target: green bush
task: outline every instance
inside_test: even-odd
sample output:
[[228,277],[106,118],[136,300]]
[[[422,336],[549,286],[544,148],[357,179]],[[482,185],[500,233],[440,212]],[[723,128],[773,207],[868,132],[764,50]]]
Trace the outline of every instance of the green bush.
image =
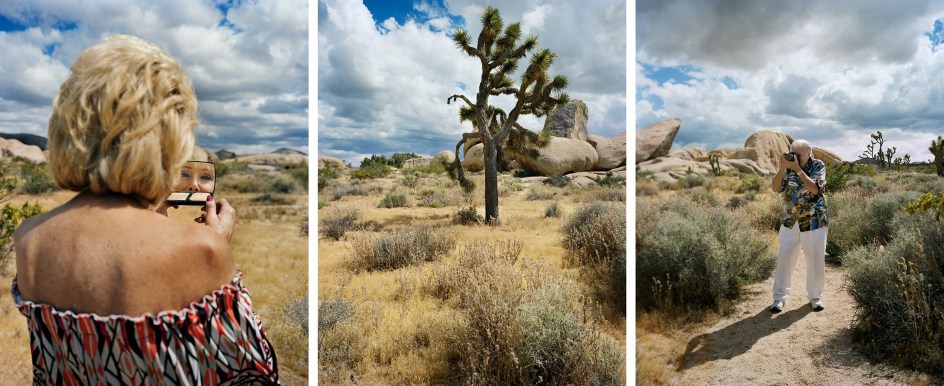
[[677,186],[682,189],[688,189],[696,187],[703,186],[706,184],[706,178],[703,176],[695,174],[689,174],[682,178],[677,181]]
[[726,209],[707,206],[681,198],[659,204],[647,199],[637,201],[636,262],[637,306],[643,309],[666,308],[673,305],[717,310],[739,295],[741,287],[751,282],[768,278],[775,267],[775,260],[767,242],[760,232],[752,228],[736,214]]
[[[618,265],[625,265],[626,243],[626,210],[620,205],[613,205],[597,202],[581,206],[577,211],[562,227],[563,245],[571,253],[565,257],[565,263],[585,267],[591,274],[592,283],[608,283],[600,292],[612,298],[625,315],[625,269]],[[623,272],[621,277],[617,272]]]
[[332,166],[326,166],[318,169],[318,191],[320,192],[329,185],[330,181],[337,179],[339,176],[337,169]]
[[289,175],[297,182],[303,186],[306,191],[308,189],[308,185],[309,171],[307,165],[302,165],[297,167],[294,167],[288,170]]
[[358,169],[351,171],[351,177],[355,179],[373,179],[387,177],[392,171],[390,167],[381,163],[370,163],[366,166],[363,165]]
[[338,240],[342,239],[346,232],[354,227],[359,217],[358,211],[345,208],[343,209],[330,210],[324,214],[319,222],[319,231],[323,236]]
[[334,200],[338,200],[345,196],[368,196],[369,192],[363,188],[359,186],[340,186],[332,189],[331,194]]
[[418,184],[419,180],[419,176],[411,173],[412,174],[406,174],[403,178],[402,184],[406,187],[411,188],[415,188]]
[[28,218],[42,213],[42,207],[38,204],[33,204],[25,203],[19,207],[8,203],[0,211],[0,273],[5,275],[6,263],[7,259],[12,255],[13,247],[13,234],[22,222]]
[[565,176],[557,175],[558,176],[553,176],[546,178],[543,182],[543,184],[550,185],[555,187],[562,188],[567,186],[571,184],[571,179]]
[[484,223],[484,218],[478,214],[476,209],[474,206],[470,206],[470,207],[458,210],[453,216],[452,224],[463,225],[476,225]]
[[378,208],[390,208],[407,207],[407,201],[405,196],[391,192],[385,195],[378,205]]
[[558,202],[551,202],[545,209],[544,217],[550,217],[557,218],[561,216],[562,212],[562,211],[557,203]]
[[829,236],[827,240],[827,252],[831,258],[837,258],[842,262],[844,253],[857,246],[874,244],[883,245],[887,244],[898,227],[909,221],[906,214],[902,210],[908,202],[920,197],[917,192],[889,192],[876,195],[870,195],[866,192],[855,190],[851,190],[831,197],[827,196],[829,215]]
[[46,165],[24,160],[18,162],[20,168],[19,175],[21,180],[20,187],[21,192],[27,194],[40,194],[52,191],[58,190],[58,186],[53,182]]
[[608,171],[604,177],[593,178],[597,185],[604,186],[621,186],[625,185],[626,181],[625,177],[618,176],[614,176],[612,172]]
[[872,177],[861,175],[855,175],[848,180],[845,185],[846,188],[858,188],[864,191],[875,192],[878,188],[878,184],[876,180]]
[[740,183],[734,192],[738,193],[755,192],[760,192],[769,189],[770,181],[756,175],[747,175],[740,178]]
[[446,169],[442,164],[438,162],[433,162],[429,165],[423,166],[418,166],[401,169],[402,172],[407,173],[432,174],[446,174]]
[[235,160],[228,162],[221,162],[215,163],[217,177],[221,177],[241,173],[245,173],[250,171],[248,164],[240,162],[236,162]]
[[293,179],[287,178],[283,176],[277,176],[269,181],[269,189],[275,192],[285,194],[291,193],[299,189],[298,185]]
[[888,360],[898,365],[934,374],[944,373],[944,223],[935,221],[928,215],[920,215],[915,225],[900,227],[892,240],[885,248],[877,248],[873,245],[855,247],[847,253],[844,262],[848,268],[848,280],[847,289],[856,303],[856,317],[853,323],[853,336],[867,356],[877,360]]
[[351,262],[354,269],[371,270],[390,270],[425,261],[433,261],[445,255],[455,247],[456,241],[455,237],[442,230],[426,226],[417,226],[384,233],[378,235],[374,234],[358,235],[352,239],[353,258]]
[[441,208],[447,205],[448,201],[443,195],[439,194],[432,190],[425,190],[421,193],[418,205],[419,206],[437,208]]
[[875,166],[873,165],[860,164],[849,162],[841,162],[843,163],[826,164],[826,180],[825,191],[828,193],[833,193],[841,191],[846,188],[846,184],[853,176],[858,175],[872,176],[876,175]]

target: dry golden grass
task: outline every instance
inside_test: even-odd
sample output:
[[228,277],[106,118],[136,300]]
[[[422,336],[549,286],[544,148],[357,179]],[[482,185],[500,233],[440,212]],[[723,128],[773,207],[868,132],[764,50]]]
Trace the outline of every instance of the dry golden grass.
[[[298,225],[308,213],[306,192],[284,196],[288,204],[274,205],[252,202],[258,193],[236,193],[218,190],[216,197],[226,198],[237,210],[238,221],[231,245],[237,265],[243,272],[244,284],[252,294],[254,309],[260,316],[278,356],[283,385],[308,385],[308,348],[307,325],[303,327],[297,313],[290,315],[285,311],[292,301],[307,300],[308,239],[300,235]],[[15,308],[10,297],[11,276],[0,277],[0,379],[2,384],[28,384],[31,379],[31,362],[26,321]],[[16,204],[25,202],[38,203],[47,211],[71,199],[76,194],[65,190],[38,196],[16,196],[10,202]],[[178,210],[170,209],[170,217],[183,222],[191,221],[201,213],[198,207],[182,207]]]
[[[329,206],[319,211],[319,220],[326,209],[341,206],[359,211],[360,222],[375,222],[383,232],[418,225],[432,225],[458,237],[458,248],[438,261],[420,263],[389,271],[352,272],[350,262],[353,252],[351,239],[372,230],[352,230],[339,241],[324,236],[318,238],[319,302],[340,298],[354,306],[354,315],[324,332],[324,342],[319,347],[319,383],[327,385],[350,384],[352,377],[359,384],[454,384],[458,382],[458,341],[467,325],[466,314],[453,299],[442,299],[430,293],[428,288],[435,275],[440,274],[446,265],[452,264],[466,245],[493,240],[518,240],[521,244],[521,259],[538,260],[561,268],[565,251],[561,243],[560,225],[581,206],[576,189],[547,188],[556,191],[554,200],[528,200],[529,185],[546,190],[538,182],[515,187],[516,178],[500,176],[499,186],[505,188],[500,199],[501,227],[452,225],[452,214],[471,204],[446,176],[422,176],[415,188],[404,187],[399,173],[386,178],[367,181],[349,181],[345,175],[331,184],[335,186],[357,185],[370,191],[368,196],[343,196],[336,200],[330,194],[331,186],[321,193]],[[405,208],[377,208],[380,197],[394,189],[416,204],[423,190],[432,190],[446,197],[449,205],[439,208],[416,206]],[[625,318],[612,312],[603,314],[598,329],[625,347]],[[472,175],[478,186],[470,201],[480,214],[484,214],[482,174]],[[560,218],[544,217],[545,207],[555,200],[564,213]],[[559,270],[586,293],[586,285],[581,285],[576,269]]]

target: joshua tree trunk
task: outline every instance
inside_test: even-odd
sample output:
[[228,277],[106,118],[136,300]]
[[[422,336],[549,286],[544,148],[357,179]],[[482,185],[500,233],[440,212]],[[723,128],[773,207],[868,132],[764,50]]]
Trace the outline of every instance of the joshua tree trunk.
[[486,224],[493,225],[500,225],[499,217],[498,194],[498,190],[497,175],[498,177],[497,152],[496,145],[494,139],[490,139],[484,142],[485,150],[484,154],[485,172],[485,218]]

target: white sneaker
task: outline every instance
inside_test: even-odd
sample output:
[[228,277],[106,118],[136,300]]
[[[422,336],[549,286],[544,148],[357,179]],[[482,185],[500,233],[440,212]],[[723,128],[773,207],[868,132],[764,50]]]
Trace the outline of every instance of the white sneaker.
[[782,311],[786,303],[782,300],[775,300],[770,308],[770,312],[774,313],[778,313]]
[[820,298],[813,298],[815,299],[811,299],[810,303],[813,310],[814,311],[818,312],[824,310],[824,306]]

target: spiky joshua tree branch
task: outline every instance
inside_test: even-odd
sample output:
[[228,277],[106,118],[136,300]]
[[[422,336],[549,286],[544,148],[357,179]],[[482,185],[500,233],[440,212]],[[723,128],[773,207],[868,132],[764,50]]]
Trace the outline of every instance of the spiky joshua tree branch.
[[[567,78],[561,75],[550,77],[546,73],[556,57],[555,53],[547,49],[537,49],[538,37],[531,35],[522,40],[520,23],[513,23],[505,27],[499,12],[495,7],[488,7],[481,16],[482,29],[474,45],[468,32],[463,29],[457,29],[452,38],[459,50],[480,62],[482,73],[474,102],[464,95],[453,95],[446,99],[448,104],[462,100],[459,112],[460,122],[472,122],[473,133],[465,133],[456,146],[457,157],[449,167],[449,173],[468,193],[474,189],[474,184],[465,178],[458,154],[462,144],[477,138],[484,146],[486,213],[486,224],[498,225],[497,153],[502,147],[510,143],[509,151],[527,153],[527,144],[540,144],[542,138],[517,124],[518,118],[523,115],[545,116],[555,108],[566,104],[570,97],[562,91],[568,84]],[[516,103],[508,112],[489,103],[490,96],[508,95],[514,97]],[[511,78],[518,68],[518,62],[532,52],[529,64],[516,83]]]

